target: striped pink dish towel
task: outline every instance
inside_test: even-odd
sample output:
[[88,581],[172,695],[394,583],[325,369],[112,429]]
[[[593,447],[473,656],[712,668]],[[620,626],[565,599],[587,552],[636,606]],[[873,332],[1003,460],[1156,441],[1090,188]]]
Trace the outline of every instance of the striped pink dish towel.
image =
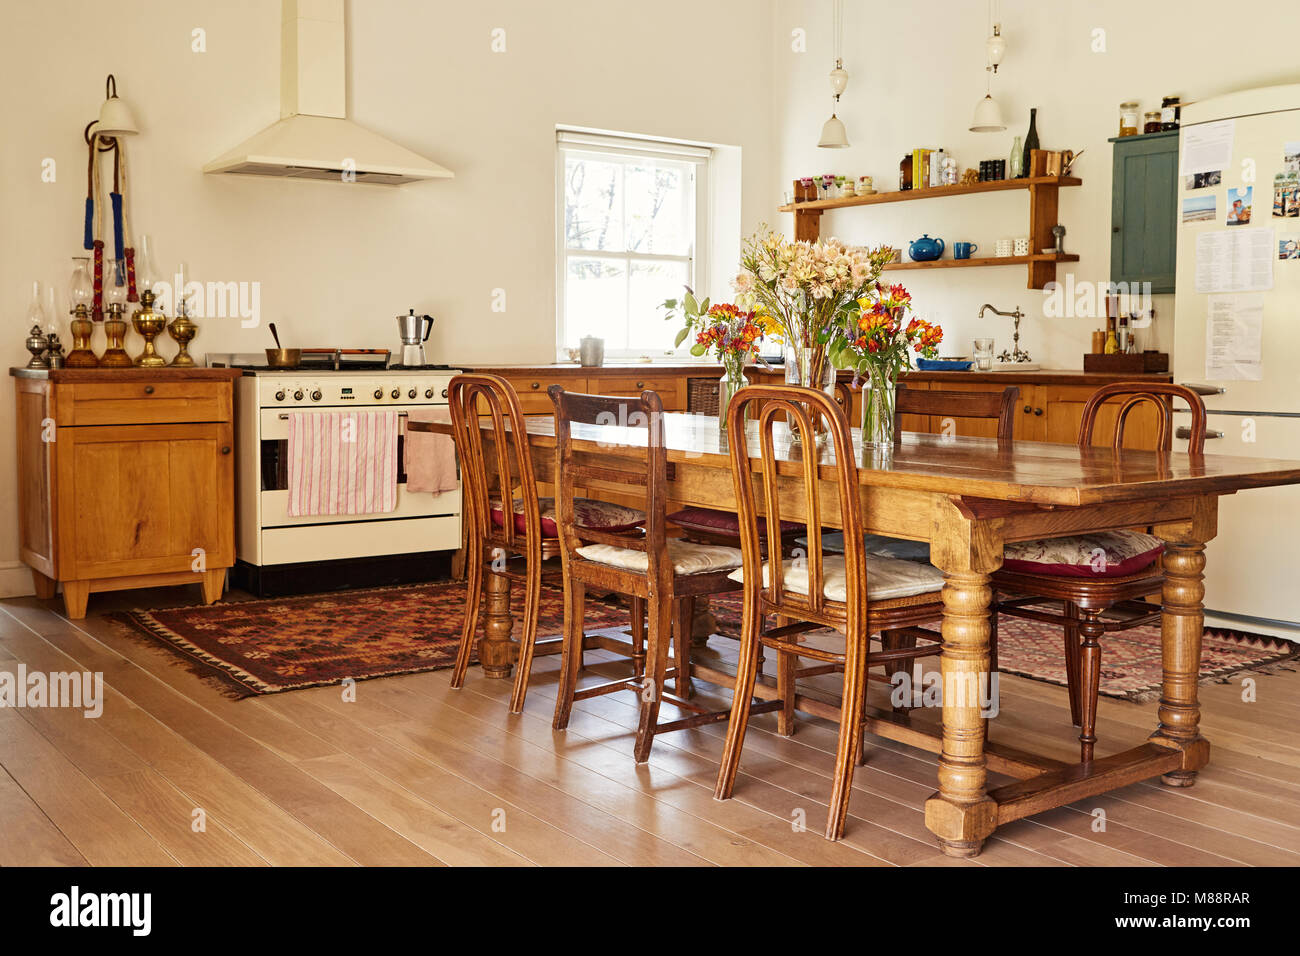
[[288,514],[292,517],[387,513],[396,509],[398,414],[393,411],[289,413],[288,462],[289,503]]

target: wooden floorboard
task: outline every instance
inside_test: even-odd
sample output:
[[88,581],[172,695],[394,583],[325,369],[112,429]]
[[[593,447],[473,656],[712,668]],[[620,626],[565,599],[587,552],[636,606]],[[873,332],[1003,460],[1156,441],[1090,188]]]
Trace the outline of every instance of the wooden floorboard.
[[[733,800],[712,799],[725,722],[657,738],[648,764],[637,766],[631,756],[637,702],[630,692],[580,702],[565,733],[551,730],[558,658],[539,657],[524,714],[507,714],[510,682],[489,680],[475,667],[461,690],[450,689],[447,670],[362,682],[352,703],[331,687],[236,701],[196,675],[171,651],[99,616],[104,610],[175,603],[186,596],[175,589],[96,596],[91,617],[70,623],[57,603],[23,599],[0,602],[0,669],[91,670],[105,675],[104,711],[93,720],[72,709],[0,710],[0,817],[13,837],[0,842],[0,865],[621,865],[1294,866],[1300,863],[1300,674],[1292,668],[1255,676],[1255,700],[1243,700],[1240,678],[1201,687],[1203,732],[1212,742],[1211,763],[1191,790],[1172,790],[1146,780],[1003,826],[974,861],[943,858],[924,824],[924,800],[935,790],[936,755],[869,735],[868,761],[856,773],[845,840],[832,844],[822,838],[836,735],[834,724],[802,716],[793,737],[776,735],[774,714],[752,719]],[[1004,675],[992,740],[1066,762],[1077,759],[1077,731],[1067,720],[1064,688]],[[1098,721],[1099,757],[1135,747],[1154,729],[1156,704],[1102,699]],[[592,651],[584,680],[622,676],[628,666],[606,651]],[[715,636],[707,653],[723,663],[735,658],[735,643]],[[726,691],[700,682],[699,699],[726,706]],[[834,694],[835,677],[809,681],[816,693]],[[936,724],[936,713],[914,711],[918,724]],[[884,688],[872,686],[872,702],[887,707]],[[1012,782],[991,774],[990,788]]]

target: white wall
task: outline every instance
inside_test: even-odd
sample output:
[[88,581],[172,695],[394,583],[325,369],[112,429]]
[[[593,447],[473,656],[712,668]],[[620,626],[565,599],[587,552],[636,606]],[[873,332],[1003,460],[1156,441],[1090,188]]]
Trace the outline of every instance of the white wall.
[[[844,150],[816,149],[822,123],[830,115],[830,0],[778,0],[770,59],[778,151],[772,188],[773,204],[796,176],[830,172],[874,176],[878,189],[897,189],[899,160],[914,147],[943,146],[965,168],[985,159],[1008,158],[1014,135],[1026,133],[1030,107],[1038,107],[1038,130],[1043,148],[1087,150],[1074,167],[1084,186],[1060,190],[1059,220],[1066,228],[1065,249],[1082,257],[1078,264],[1058,266],[1058,280],[1105,282],[1109,278],[1111,146],[1106,139],[1117,135],[1119,102],[1138,98],[1144,109],[1159,109],[1161,95],[1174,92],[1190,102],[1233,90],[1297,80],[1293,34],[1300,15],[1287,0],[1254,0],[1233,14],[1211,0],[998,0],[1007,52],[992,87],[1009,127],[1005,133],[968,133],[974,107],[984,93],[988,5],[980,0],[932,0],[907,4],[845,0],[843,59],[851,78],[838,110],[853,146]],[[1022,345],[1048,367],[1079,368],[1093,329],[1104,325],[1104,318],[1043,318],[1043,293],[1027,290],[1024,266],[892,273],[909,287],[920,313],[945,325],[944,354],[969,354],[974,336],[993,335],[1000,350],[1011,345],[1010,319],[975,317],[986,301],[1008,311],[1018,304],[1030,317],[1022,326]],[[997,238],[1028,234],[1028,199],[1025,193],[994,193],[836,211],[822,216],[822,232],[851,241],[902,244],[925,233],[946,240],[973,240],[989,255]],[[1168,352],[1172,346],[1172,296],[1156,296],[1156,344]],[[807,53],[792,52],[792,30],[807,30]],[[1105,30],[1106,53],[1092,53],[1093,31]],[[773,222],[790,234],[792,215],[772,213]]]
[[[9,317],[0,350],[5,366],[25,364],[22,322],[32,278],[66,284],[72,256],[80,254],[86,154],[80,133],[102,102],[104,75],[113,71],[143,130],[130,144],[133,229],[151,234],[165,270],[184,259],[197,279],[261,282],[263,320],[275,320],[288,345],[393,346],[395,315],[412,307],[439,317],[430,344],[433,360],[468,363],[553,361],[554,349],[554,128],[559,123],[739,146],[743,156],[742,222],[750,230],[770,211],[771,95],[766,70],[752,68],[771,42],[771,0],[658,0],[653,4],[619,0],[502,0],[491,4],[428,0],[353,0],[348,5],[349,116],[454,170],[455,180],[392,188],[202,175],[201,165],[279,117],[279,0],[138,0],[110,5],[84,0],[6,4],[0,47],[0,80],[6,90],[5,147],[0,157],[0,306]],[[0,389],[0,499],[10,503],[0,515],[0,594],[26,591],[31,581],[17,562],[12,387]],[[228,320],[205,322],[191,351],[254,351],[272,343],[265,328],[245,330]],[[57,160],[57,183],[39,181],[44,157]],[[506,28],[506,53],[490,52],[490,31]],[[191,30],[206,30],[207,53],[191,53]],[[494,288],[507,291],[507,312],[490,311]]]

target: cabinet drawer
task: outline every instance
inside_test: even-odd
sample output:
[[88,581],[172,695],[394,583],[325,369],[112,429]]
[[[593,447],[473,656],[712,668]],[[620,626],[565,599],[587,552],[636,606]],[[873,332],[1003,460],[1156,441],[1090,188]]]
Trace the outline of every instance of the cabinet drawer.
[[[555,383],[556,379],[541,373],[527,378],[512,378],[508,380],[517,393],[521,408],[525,415],[542,414],[551,414],[554,410],[554,406],[547,392],[550,385]],[[585,391],[587,384],[585,380],[567,378],[559,382],[567,391]]]
[[638,396],[645,390],[657,392],[662,400],[665,410],[676,411],[684,411],[686,407],[685,395],[686,377],[650,373],[646,374],[635,374],[621,373],[600,375],[591,378],[588,383],[589,391],[598,394],[620,396]]
[[61,426],[157,424],[203,422],[223,422],[231,420],[231,385],[225,382],[125,382],[91,383],[57,386],[57,421]]

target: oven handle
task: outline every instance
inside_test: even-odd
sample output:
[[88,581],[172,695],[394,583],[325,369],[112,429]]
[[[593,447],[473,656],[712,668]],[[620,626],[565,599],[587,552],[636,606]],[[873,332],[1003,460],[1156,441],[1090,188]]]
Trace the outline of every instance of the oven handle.
[[[280,413],[278,416],[279,420],[289,420],[289,413]],[[403,411],[399,411],[396,415],[400,418],[404,418],[408,417],[409,412]]]

